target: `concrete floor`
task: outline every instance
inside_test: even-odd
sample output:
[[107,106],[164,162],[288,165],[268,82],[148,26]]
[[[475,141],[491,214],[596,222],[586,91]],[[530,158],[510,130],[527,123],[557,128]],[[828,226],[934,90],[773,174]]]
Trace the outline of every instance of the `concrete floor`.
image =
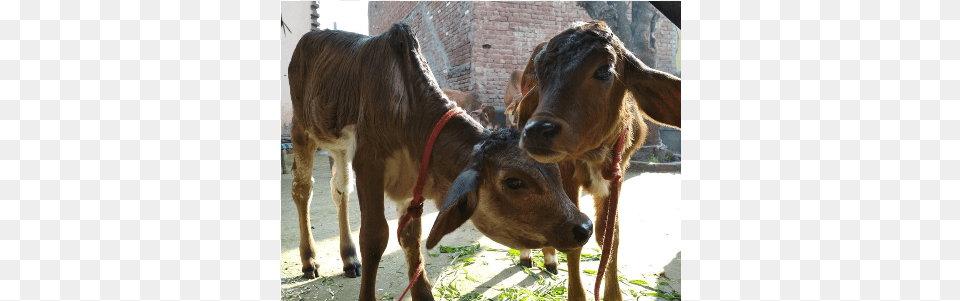
[[[629,171],[621,192],[620,206],[621,238],[618,262],[620,274],[628,280],[643,280],[655,288],[659,282],[668,282],[660,289],[680,291],[680,176],[676,174],[649,173],[641,174]],[[296,208],[291,197],[291,174],[282,174],[281,268],[283,300],[354,300],[359,294],[360,278],[344,278],[340,259],[336,211],[329,192],[330,168],[326,156],[320,155],[315,160],[314,172],[315,182],[311,212],[321,277],[313,280],[303,280],[298,249],[299,235]],[[444,237],[439,245],[462,246],[480,243],[482,251],[475,255],[476,263],[465,267],[466,272],[455,275],[448,273],[452,257],[447,253],[435,257],[425,256],[427,273],[436,293],[438,284],[453,283],[464,294],[475,292],[489,299],[497,296],[502,288],[535,285],[537,278],[524,272],[520,267],[515,266],[504,251],[488,251],[487,247],[502,250],[509,249],[483,236],[468,222],[459,229]],[[385,211],[391,231],[390,241],[380,264],[377,282],[377,294],[384,300],[395,300],[407,285],[406,266],[394,233],[397,226],[397,215],[393,202],[387,201]],[[352,193],[350,203],[350,221],[354,240],[358,242],[360,215],[356,193]],[[624,300],[638,300],[630,291],[650,293],[650,289],[635,285],[621,283]],[[438,213],[432,204],[426,204],[423,216],[423,229],[430,229]],[[594,217],[592,198],[583,195],[580,208],[589,216]],[[592,299],[594,276],[585,274],[582,278],[588,299]],[[567,279],[566,264],[561,262],[559,275],[551,281],[563,281]],[[597,270],[598,261],[583,261],[580,269]],[[598,253],[592,250],[599,248],[593,238],[584,248],[584,253]],[[532,272],[549,278],[549,274],[534,266]],[[661,298],[640,295],[639,300],[666,300]],[[476,281],[468,280],[466,274]],[[437,253],[436,249],[427,252]]]

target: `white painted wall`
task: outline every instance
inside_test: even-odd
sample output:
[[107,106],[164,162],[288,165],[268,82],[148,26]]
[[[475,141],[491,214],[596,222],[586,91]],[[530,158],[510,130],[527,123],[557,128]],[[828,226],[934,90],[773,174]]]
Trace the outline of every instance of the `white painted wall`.
[[288,132],[284,129],[289,126],[292,116],[292,104],[290,96],[290,89],[287,74],[287,69],[294,50],[301,36],[310,30],[312,20],[310,15],[312,12],[310,5],[315,1],[281,1],[281,15],[284,21],[293,33],[284,31],[281,35],[281,72],[282,76],[281,83],[281,109],[282,135]]

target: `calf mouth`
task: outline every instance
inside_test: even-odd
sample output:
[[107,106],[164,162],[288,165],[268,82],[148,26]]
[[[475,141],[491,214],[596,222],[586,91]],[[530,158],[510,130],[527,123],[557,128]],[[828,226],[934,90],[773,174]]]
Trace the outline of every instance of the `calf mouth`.
[[519,145],[521,149],[537,161],[543,163],[555,163],[560,161],[568,155],[568,152],[563,148],[565,141],[568,141],[568,134],[569,130],[561,130],[564,128],[569,128],[563,120],[549,119],[543,119],[546,121],[538,121],[535,125],[532,120],[522,131]]
[[546,147],[538,146],[533,146],[527,143],[525,139],[521,139],[520,146],[527,154],[535,160],[542,163],[556,163],[560,161],[567,156],[567,152]]
[[[522,147],[523,151],[524,150],[532,156],[545,156],[543,157],[557,155],[559,152],[549,148],[537,147],[533,147],[527,146],[529,147]],[[522,141],[521,144],[523,144]]]

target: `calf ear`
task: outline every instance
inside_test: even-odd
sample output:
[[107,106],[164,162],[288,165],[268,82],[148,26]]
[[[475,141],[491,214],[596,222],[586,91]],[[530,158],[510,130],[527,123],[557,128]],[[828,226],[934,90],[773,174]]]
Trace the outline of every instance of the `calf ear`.
[[626,69],[624,82],[629,90],[633,93],[633,97],[644,114],[656,122],[674,127],[680,128],[681,116],[681,79],[659,70],[650,68],[628,51],[624,51]]
[[523,130],[527,121],[531,116],[538,106],[540,97],[539,93],[538,80],[535,73],[535,69],[534,65],[537,57],[543,53],[548,42],[542,42],[535,47],[524,69],[521,73],[520,86],[521,99],[515,101],[515,114],[517,117],[517,123],[518,129]]
[[431,250],[439,241],[443,236],[455,230],[470,218],[476,208],[478,202],[475,191],[479,185],[479,181],[480,173],[475,164],[459,175],[453,183],[446,197],[435,222],[428,237],[426,247]]
[[535,87],[525,95],[517,106],[516,110],[517,120],[518,129],[522,131],[524,128],[526,123],[532,115],[538,106],[540,97],[539,92],[539,87]]

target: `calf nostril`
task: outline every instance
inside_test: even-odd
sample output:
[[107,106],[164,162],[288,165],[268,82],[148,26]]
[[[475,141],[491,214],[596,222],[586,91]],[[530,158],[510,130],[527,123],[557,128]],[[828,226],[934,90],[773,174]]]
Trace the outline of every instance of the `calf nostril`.
[[523,132],[526,136],[528,132],[533,134],[538,135],[543,138],[550,139],[557,135],[560,131],[560,126],[557,124],[549,122],[537,121],[532,121],[526,125]]
[[560,131],[560,126],[556,124],[548,122],[546,122],[542,124],[541,135],[545,138],[552,138],[557,135]]
[[525,135],[529,132],[538,132],[540,131],[539,127],[541,127],[541,122],[537,121],[531,121],[525,126],[523,130],[523,134]]
[[593,226],[591,222],[587,222],[573,226],[573,237],[575,241],[581,245],[586,244],[591,235],[593,231]]

